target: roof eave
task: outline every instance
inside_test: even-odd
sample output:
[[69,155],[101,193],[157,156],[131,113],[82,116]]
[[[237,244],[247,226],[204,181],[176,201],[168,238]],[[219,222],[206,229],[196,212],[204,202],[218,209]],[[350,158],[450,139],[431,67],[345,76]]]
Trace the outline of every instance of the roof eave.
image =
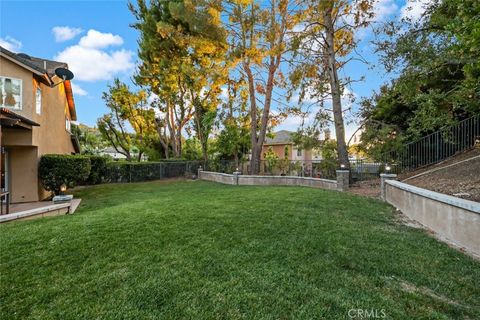
[[64,83],[65,90],[67,101],[69,107],[70,115],[72,121],[76,121],[77,119],[75,104],[73,96],[73,93],[71,83],[68,79]]
[[49,86],[51,86],[52,82],[50,78],[47,73],[43,73],[35,69],[8,55],[3,52],[0,51],[0,56],[16,64],[38,76],[43,82]]
[[0,118],[5,118],[3,117],[10,119],[18,120],[23,123],[29,126],[39,126],[41,125],[31,120],[12,111],[6,108],[2,107],[0,107]]
[[0,56],[1,56],[5,58],[18,65],[19,65],[35,74],[43,77],[45,74],[36,70],[14,58],[0,51]]

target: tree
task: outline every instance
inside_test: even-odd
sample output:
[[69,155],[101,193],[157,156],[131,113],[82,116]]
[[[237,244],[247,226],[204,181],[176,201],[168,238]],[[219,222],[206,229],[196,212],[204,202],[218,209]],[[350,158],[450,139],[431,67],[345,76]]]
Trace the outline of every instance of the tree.
[[[118,79],[114,79],[113,85],[108,85],[108,92],[103,92],[103,98],[110,111],[97,121],[98,127],[104,139],[108,141],[116,151],[126,156],[128,161],[132,161],[132,152],[134,148],[138,149],[137,160],[139,162],[143,154],[149,147],[152,141],[152,136],[155,132],[155,127],[154,123],[155,115],[154,111],[147,103],[147,96],[145,91],[131,92],[128,86]],[[129,133],[127,123],[133,129],[134,133]]]
[[248,110],[248,90],[245,86],[244,82],[231,80],[227,82],[227,100],[222,105],[222,109],[218,115],[218,122],[217,127],[221,130],[216,139],[215,148],[220,159],[234,160],[236,167],[239,167],[240,160],[245,157],[250,149],[250,120]]
[[135,80],[139,84],[148,87],[158,98],[157,105],[161,115],[157,120],[157,131],[166,151],[167,143],[171,144],[174,156],[182,157],[182,132],[193,118],[192,126],[201,144],[204,160],[208,159],[208,138],[215,119],[221,88],[228,71],[225,55],[226,50],[225,33],[221,26],[220,15],[220,5],[217,1],[201,0],[156,1],[147,5],[144,0],[139,0],[136,6],[128,5],[138,21],[132,26],[141,32],[138,55],[141,61]]
[[300,15],[292,10],[296,3],[291,0],[272,0],[261,5],[253,1],[232,0],[225,3],[225,7],[228,17],[228,26],[230,45],[230,58],[235,62],[239,76],[248,84],[250,124],[251,156],[250,169],[252,173],[259,173],[261,152],[269,124],[271,106],[275,87],[283,85],[285,80],[280,68],[284,56],[288,48],[288,39],[287,35],[298,23]]
[[102,135],[98,129],[94,127],[94,128],[89,127],[83,124],[76,125],[72,124],[72,134],[76,136],[79,142],[81,151],[84,154],[96,154],[108,145],[107,141],[103,139]]
[[474,18],[480,14],[480,4],[473,0],[446,0],[432,2],[426,9],[423,20],[404,19],[398,23],[392,22],[385,25],[379,30],[379,39],[376,43],[378,52],[387,71],[399,74],[392,82],[384,85],[380,91],[362,103],[362,116],[365,129],[362,135],[361,148],[374,158],[381,158],[385,153],[400,150],[406,142],[410,142],[436,131],[445,125],[452,124],[476,114],[480,113],[480,66],[477,59],[480,54],[480,23]]
[[[338,72],[349,62],[355,59],[354,50],[358,44],[355,38],[355,32],[369,25],[373,17],[372,8],[373,0],[321,0],[319,1],[307,1],[302,29],[295,33],[294,40],[295,57],[300,57],[302,62],[298,63],[291,77],[292,82],[296,88],[300,88],[300,99],[308,95],[313,99],[319,101],[322,107],[316,117],[316,124],[321,125],[330,118],[323,105],[323,101],[328,97],[332,100],[333,119],[336,136],[339,163],[349,167],[348,150],[346,145],[342,103],[342,95],[349,84],[352,80],[348,78],[341,79]],[[311,132],[316,133],[313,128]]]

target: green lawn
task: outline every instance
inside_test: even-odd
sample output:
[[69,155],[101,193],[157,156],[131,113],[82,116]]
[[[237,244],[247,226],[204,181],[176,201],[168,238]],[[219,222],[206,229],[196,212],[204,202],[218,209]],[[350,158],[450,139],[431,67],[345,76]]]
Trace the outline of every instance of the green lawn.
[[480,263],[429,237],[425,232],[404,226],[397,222],[392,208],[379,201],[343,193],[301,187],[249,187],[229,186],[199,181],[103,185],[82,190],[75,195],[84,199],[76,214],[0,225],[0,287],[1,319],[293,319],[348,319],[349,309],[377,310],[377,315],[385,314],[387,319],[480,319]]

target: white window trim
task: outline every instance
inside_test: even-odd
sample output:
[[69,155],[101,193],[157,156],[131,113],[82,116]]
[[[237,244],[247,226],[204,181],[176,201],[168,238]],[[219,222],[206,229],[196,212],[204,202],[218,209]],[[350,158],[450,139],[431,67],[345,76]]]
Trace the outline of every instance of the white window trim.
[[[36,113],[39,115],[41,115],[42,103],[42,90],[38,85],[36,88],[35,95],[35,99]],[[41,101],[37,101],[37,95],[39,91],[40,93],[40,100]],[[39,104],[37,103],[39,102]]]
[[[23,109],[23,81],[22,79],[6,76],[0,76],[0,79],[7,79],[18,80],[20,83],[20,87],[19,102],[20,108],[18,109],[14,108],[16,107],[11,107],[4,104],[1,104],[0,106],[8,109],[13,110],[22,111]],[[1,93],[3,94],[4,87],[2,87],[2,91]],[[3,81],[3,86],[5,85],[5,81]],[[5,96],[3,96],[3,99],[5,99]]]
[[71,120],[67,118],[69,117],[65,116],[65,127],[67,132],[71,133]]

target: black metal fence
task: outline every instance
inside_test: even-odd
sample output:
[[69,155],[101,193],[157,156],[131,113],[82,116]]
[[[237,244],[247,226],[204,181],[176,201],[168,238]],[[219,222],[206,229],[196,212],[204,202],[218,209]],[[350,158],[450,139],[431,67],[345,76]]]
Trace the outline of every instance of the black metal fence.
[[[399,173],[433,164],[473,147],[480,139],[480,115],[462,121],[457,124],[447,127],[413,142],[406,144],[401,150],[383,154],[375,161],[364,159],[350,160],[351,177],[354,182],[378,178],[379,174],[384,172]],[[191,177],[196,174],[200,166],[205,170],[217,172],[232,173],[238,170],[246,175],[250,172],[249,161],[242,161],[238,162],[227,160],[217,161],[172,161],[132,163],[126,162],[115,162],[109,163],[103,176],[102,182],[106,183],[117,182],[136,182],[179,177]],[[329,179],[336,179],[336,170],[339,165],[334,161],[322,160],[295,161],[280,159],[261,160],[259,175],[278,175],[311,177]]]
[[203,165],[203,161],[181,161],[145,162],[137,162],[139,163],[124,162],[118,161],[120,162],[109,162],[103,175],[102,182],[105,183],[118,183],[147,181],[181,177],[191,177],[198,172],[198,168]]
[[[329,179],[336,179],[336,170],[338,165],[335,161],[321,160],[300,160],[273,159],[269,160],[264,160],[260,161],[260,169],[258,175],[294,176],[311,177]],[[219,161],[209,161],[204,168],[209,171],[227,173],[232,173],[238,170],[244,174],[250,173],[250,165],[249,161],[244,161],[238,162],[226,160]]]
[[445,127],[416,141],[408,143],[400,150],[386,153],[380,156],[377,162],[390,166],[392,172],[398,173],[412,170],[437,163],[454,155],[472,148],[480,141],[480,114],[479,115],[466,119],[456,124]]
[[391,168],[386,167],[385,163],[377,162],[371,160],[365,159],[355,159],[350,161],[350,166],[351,178],[353,182],[369,180],[378,178],[380,173],[391,172]]

